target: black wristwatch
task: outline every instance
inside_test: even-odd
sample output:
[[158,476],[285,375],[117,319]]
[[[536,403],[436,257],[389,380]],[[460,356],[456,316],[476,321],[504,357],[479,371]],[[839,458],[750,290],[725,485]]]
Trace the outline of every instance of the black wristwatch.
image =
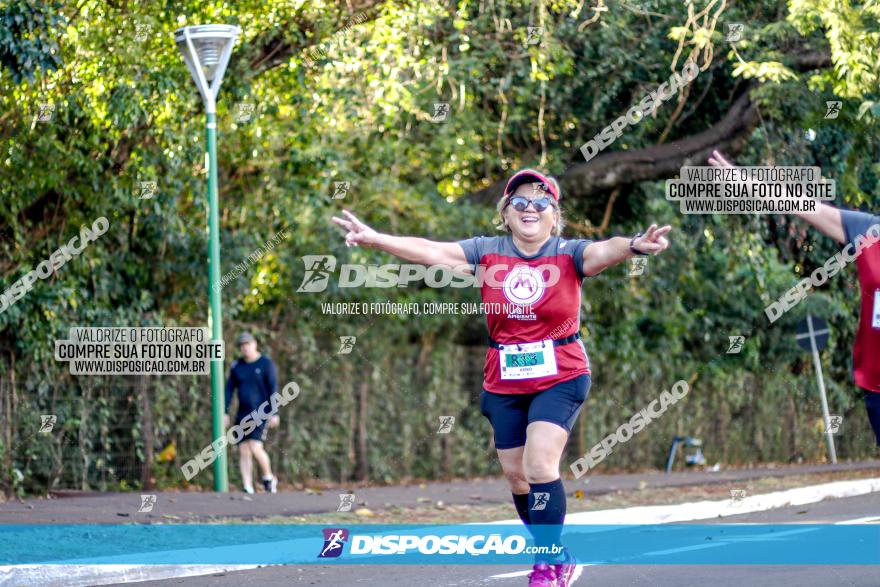
[[630,249],[633,254],[641,256],[648,256],[649,253],[638,251],[634,246],[634,241],[638,238],[644,234],[639,232],[632,238],[629,244]]

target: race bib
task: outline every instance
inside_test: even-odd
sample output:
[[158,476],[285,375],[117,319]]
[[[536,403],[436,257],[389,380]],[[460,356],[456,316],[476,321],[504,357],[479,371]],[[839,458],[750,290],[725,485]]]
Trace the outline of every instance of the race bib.
[[510,380],[534,378],[558,374],[554,348],[552,340],[546,340],[540,342],[504,345],[499,345],[499,356],[501,375],[502,380]]
[[873,305],[872,316],[872,327],[875,329],[880,329],[880,289],[875,290]]

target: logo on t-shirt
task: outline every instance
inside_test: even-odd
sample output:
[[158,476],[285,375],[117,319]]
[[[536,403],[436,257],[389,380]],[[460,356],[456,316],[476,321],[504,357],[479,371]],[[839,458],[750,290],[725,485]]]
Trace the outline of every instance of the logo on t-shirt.
[[545,281],[540,271],[528,266],[516,266],[506,276],[502,285],[502,290],[506,299],[512,303],[521,306],[532,305],[542,298],[545,290]]

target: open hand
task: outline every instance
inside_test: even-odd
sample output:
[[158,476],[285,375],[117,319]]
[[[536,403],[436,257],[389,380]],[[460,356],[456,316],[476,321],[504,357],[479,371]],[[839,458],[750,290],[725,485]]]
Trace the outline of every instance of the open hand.
[[369,246],[377,240],[378,233],[355,217],[352,213],[347,210],[343,210],[344,218],[333,217],[332,221],[348,231],[345,236],[345,241],[347,247],[362,245]]
[[717,150],[713,150],[712,153],[708,159],[709,164],[712,166],[722,168],[731,168],[735,167],[735,164],[728,160],[721,152]]
[[645,233],[637,238],[633,242],[633,247],[640,252],[656,255],[668,248],[669,242],[664,236],[670,232],[672,227],[668,224],[660,228],[655,224],[652,224]]

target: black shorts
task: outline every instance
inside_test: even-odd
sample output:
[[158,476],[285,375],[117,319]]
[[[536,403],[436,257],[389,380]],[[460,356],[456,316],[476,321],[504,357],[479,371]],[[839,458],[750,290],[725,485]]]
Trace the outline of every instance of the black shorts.
[[880,448],[880,393],[874,392],[866,391],[865,402],[868,417],[876,437],[877,445]]
[[[268,421],[264,421],[248,434],[241,439],[238,444],[244,441],[251,440],[255,440],[265,442],[267,437],[268,425]],[[241,425],[241,420],[246,414],[238,418],[237,425]]]
[[480,397],[480,406],[482,414],[488,418],[494,431],[496,449],[508,449],[524,446],[526,442],[526,429],[529,424],[536,421],[547,421],[558,425],[570,433],[573,425],[587,397],[591,383],[591,377],[585,374],[560,383],[543,391],[529,394],[500,394],[483,390]]

